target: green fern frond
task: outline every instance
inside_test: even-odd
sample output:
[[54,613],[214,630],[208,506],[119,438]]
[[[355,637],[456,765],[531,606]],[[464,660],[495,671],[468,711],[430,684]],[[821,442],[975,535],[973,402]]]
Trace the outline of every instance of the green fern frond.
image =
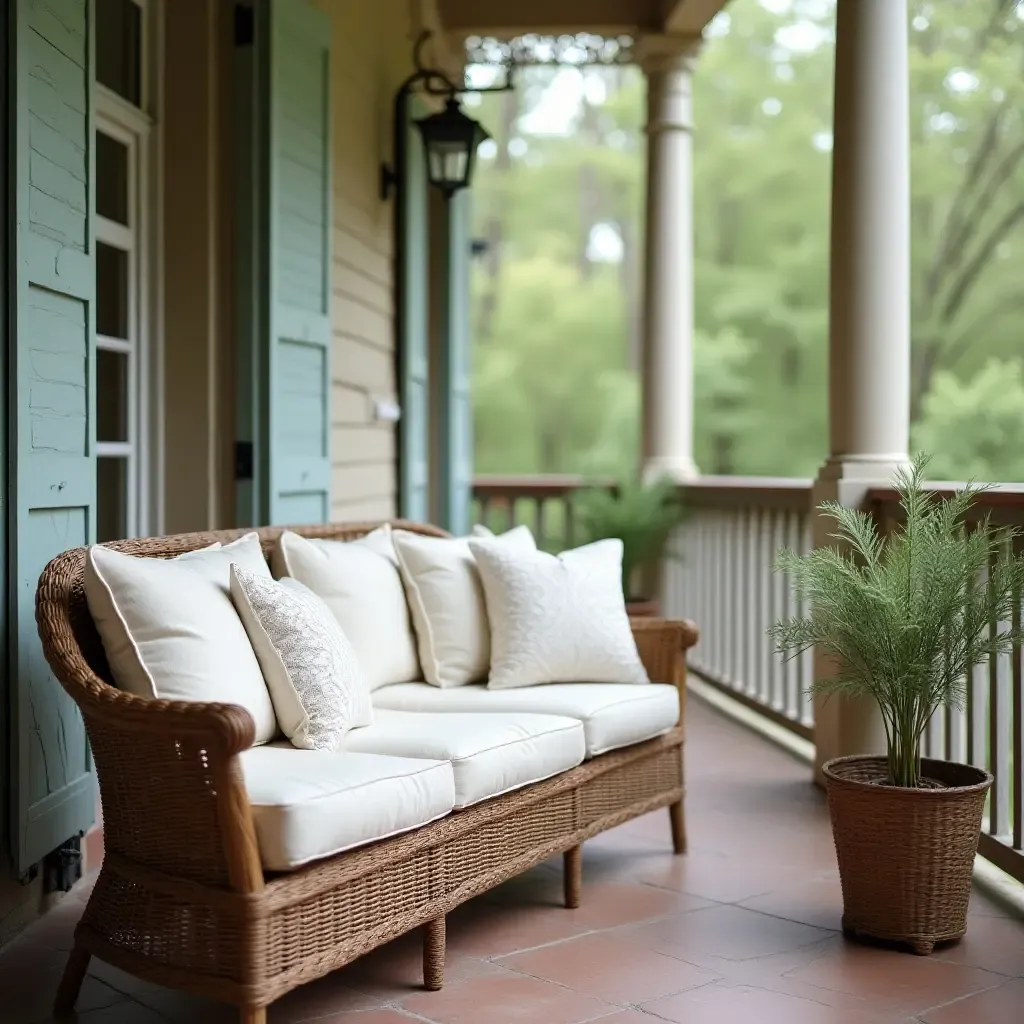
[[1009,652],[1024,639],[1018,611],[1024,587],[1024,557],[1013,552],[1018,530],[992,528],[986,520],[969,527],[966,515],[984,487],[972,483],[943,500],[924,489],[925,456],[917,456],[896,480],[904,522],[884,537],[872,516],[828,501],[818,511],[836,521],[835,545],[799,555],[789,550],[780,550],[775,567],[787,577],[810,612],[775,624],[769,631],[781,656],[791,658],[813,648],[835,660],[835,672],[815,682],[815,692],[871,697],[879,704],[889,743],[890,782],[901,785],[919,785],[921,739],[933,712],[941,706],[962,706],[972,668]]

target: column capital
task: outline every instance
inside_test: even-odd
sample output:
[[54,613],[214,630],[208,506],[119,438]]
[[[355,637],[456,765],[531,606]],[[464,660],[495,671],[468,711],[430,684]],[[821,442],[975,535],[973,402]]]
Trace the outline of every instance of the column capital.
[[695,62],[703,43],[703,37],[699,34],[648,34],[640,37],[634,47],[635,59],[646,75],[661,74],[672,72],[692,73]]
[[702,41],[701,36],[687,35],[643,36],[637,46],[637,56],[646,76],[648,97],[646,131],[650,137],[665,132],[681,132],[692,133],[692,73],[696,55]]

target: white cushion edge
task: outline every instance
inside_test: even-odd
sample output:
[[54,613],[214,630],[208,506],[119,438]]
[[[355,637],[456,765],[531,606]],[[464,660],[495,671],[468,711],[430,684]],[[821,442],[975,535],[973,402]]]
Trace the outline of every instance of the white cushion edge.
[[[421,821],[398,828],[384,834],[361,840],[290,863],[286,868],[269,868],[268,870],[290,873],[308,864],[324,860],[345,852],[363,847],[418,829],[450,815],[455,806],[453,773],[449,770],[447,778],[449,789],[445,803],[450,805],[448,809]],[[371,782],[359,784],[358,789],[368,790],[377,785],[390,782],[397,778],[405,778],[420,774],[437,771],[439,767],[447,765],[450,770],[450,762],[440,761],[430,761],[415,772],[408,772],[375,779]],[[275,803],[267,804],[251,802],[252,807],[264,807],[273,808],[283,806]],[[328,799],[337,795],[338,790],[324,795],[321,799]],[[411,757],[405,760],[416,760]]]
[[[557,732],[578,732],[581,740],[581,757],[573,766],[556,770],[510,786],[504,789],[475,800],[454,804],[455,809],[462,810],[515,791],[547,780],[575,769],[587,759],[585,733],[582,722],[578,720],[572,720],[572,724],[549,730],[541,735],[550,735]],[[506,746],[513,746],[517,741],[510,742],[488,749],[498,750]],[[458,761],[471,759],[471,757],[453,759],[452,764]],[[565,717],[552,715],[548,717]]]

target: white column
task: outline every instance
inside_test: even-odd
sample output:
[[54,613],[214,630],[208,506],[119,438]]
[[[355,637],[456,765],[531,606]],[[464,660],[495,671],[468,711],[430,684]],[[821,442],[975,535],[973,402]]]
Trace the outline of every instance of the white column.
[[[831,226],[829,364],[830,457],[819,473],[814,496],[816,503],[827,498],[858,507],[871,486],[888,483],[895,469],[907,461],[909,426],[910,331],[908,42],[906,0],[838,0],[835,69],[834,139]],[[815,703],[817,767],[830,757],[851,753],[877,753],[885,748],[881,720],[871,703],[832,699]],[[815,522],[815,544],[830,544],[831,520]],[[831,670],[826,659],[815,657],[815,673],[818,678]]]
[[664,476],[683,481],[699,475],[693,456],[693,157],[691,78],[695,40],[644,39],[641,61],[648,82],[646,219],[643,316],[643,446],[644,476],[649,479]]

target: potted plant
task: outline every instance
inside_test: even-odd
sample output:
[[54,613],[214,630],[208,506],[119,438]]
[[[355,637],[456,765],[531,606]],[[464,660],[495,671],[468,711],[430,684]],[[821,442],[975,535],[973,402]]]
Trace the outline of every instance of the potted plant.
[[680,499],[678,486],[666,478],[651,483],[631,482],[614,488],[590,488],[578,497],[575,511],[581,531],[588,542],[611,538],[621,539],[623,543],[623,591],[630,616],[652,616],[658,614],[658,603],[651,595],[640,592],[644,584],[649,581],[649,571],[657,566],[664,557],[676,557],[669,547],[672,536],[685,517],[685,510]]
[[829,760],[823,767],[842,888],[844,932],[908,944],[916,954],[927,955],[937,943],[964,935],[971,880],[985,800],[993,776],[978,767],[922,757],[922,737],[937,708],[963,705],[972,668],[1008,651],[1023,638],[1016,611],[1024,583],[1024,558],[1008,554],[1015,531],[994,529],[984,520],[977,529],[966,529],[965,516],[982,487],[969,485],[944,500],[928,494],[921,485],[927,458],[919,455],[897,479],[904,524],[883,538],[870,515],[826,502],[819,510],[836,521],[839,546],[818,549],[805,556],[783,551],[777,567],[790,575],[798,592],[809,601],[810,614],[777,623],[771,630],[780,653],[791,657],[814,647],[834,660],[834,673],[815,682],[814,689],[821,694],[874,698],[884,723],[887,742],[886,757],[850,756]]

